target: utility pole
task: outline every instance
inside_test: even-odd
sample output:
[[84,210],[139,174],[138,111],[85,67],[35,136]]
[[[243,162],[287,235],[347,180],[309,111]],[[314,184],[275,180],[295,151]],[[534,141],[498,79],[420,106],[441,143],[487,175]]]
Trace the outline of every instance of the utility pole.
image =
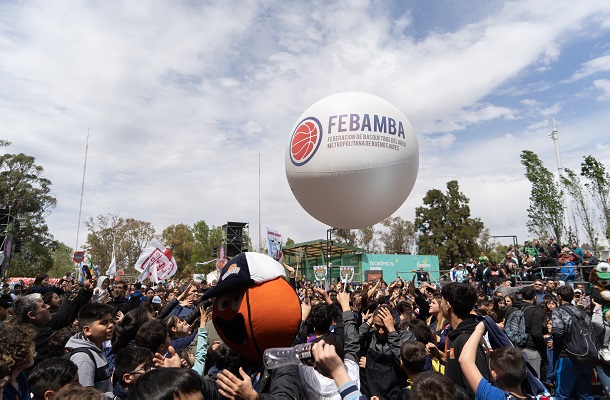
[[558,133],[556,126],[556,122],[554,116],[552,120],[553,126],[553,130],[550,135],[554,142],[555,146],[556,156],[558,168],[558,182],[559,188],[562,192],[563,210],[563,216],[564,232],[567,240],[568,236],[569,226],[568,222],[567,197],[561,179],[563,176],[563,170],[561,162]]

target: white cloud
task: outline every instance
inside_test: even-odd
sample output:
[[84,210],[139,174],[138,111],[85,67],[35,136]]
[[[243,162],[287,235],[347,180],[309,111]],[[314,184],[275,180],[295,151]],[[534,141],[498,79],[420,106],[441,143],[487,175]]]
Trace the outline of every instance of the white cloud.
[[574,73],[570,79],[570,81],[576,81],[600,72],[605,72],[610,71],[610,54],[595,58],[584,63],[578,71]]
[[[605,132],[592,125],[587,133],[577,131],[576,116],[558,115],[574,106],[573,92],[558,82],[580,67],[581,74],[606,68],[580,58],[560,63],[565,47],[581,39],[595,59],[606,59],[594,43],[607,42],[610,4],[596,1],[548,1],[538,2],[516,1],[485,7],[465,22],[452,20],[456,28],[411,32],[425,16],[397,1],[392,7],[382,2],[281,2],[277,1],[168,3],[162,1],[109,3],[11,2],[0,5],[0,106],[4,137],[14,143],[8,150],[33,154],[52,180],[60,207],[49,219],[52,233],[70,245],[74,242],[85,139],[90,125],[91,133],[83,215],[88,216],[120,211],[121,215],[152,221],[159,231],[169,224],[200,220],[219,226],[230,219],[251,222],[251,236],[258,221],[258,154],[261,153],[261,225],[274,226],[297,241],[324,236],[326,227],[304,213],[290,192],[284,174],[284,150],[289,132],[300,114],[318,99],[339,91],[362,90],[382,96],[404,111],[421,138],[421,176],[412,194],[399,212],[409,218],[429,187],[443,188],[448,179],[457,178],[473,201],[473,213],[506,230],[523,232],[524,179],[517,156],[526,145],[552,161],[554,153],[547,133],[550,116],[557,115],[563,137],[573,138],[561,147],[576,160],[581,146],[604,142]],[[595,88],[606,90],[602,79]]]
[[602,91],[604,93],[597,98],[597,99],[601,101],[610,99],[610,80],[606,79],[602,79],[600,80],[595,80],[593,83],[594,87]]

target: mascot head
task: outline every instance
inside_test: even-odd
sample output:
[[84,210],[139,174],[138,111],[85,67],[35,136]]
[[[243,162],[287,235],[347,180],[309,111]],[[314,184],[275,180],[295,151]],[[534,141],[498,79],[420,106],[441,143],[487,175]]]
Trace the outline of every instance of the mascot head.
[[261,362],[264,351],[269,348],[289,346],[296,335],[300,324],[301,316],[300,301],[294,289],[286,280],[283,266],[267,255],[251,252],[240,254],[228,261],[221,270],[218,283],[204,294],[203,300],[216,296],[212,317],[213,323],[220,336],[227,345],[250,361]]
[[591,272],[589,276],[589,282],[595,286],[602,290],[610,289],[610,264],[603,262],[597,265]]

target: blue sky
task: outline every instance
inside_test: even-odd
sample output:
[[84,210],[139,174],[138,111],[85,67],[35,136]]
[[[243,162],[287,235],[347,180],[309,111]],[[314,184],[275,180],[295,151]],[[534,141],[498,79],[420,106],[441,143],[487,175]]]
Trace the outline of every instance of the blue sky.
[[[53,183],[59,206],[47,220],[54,237],[73,247],[76,237],[81,179],[87,130],[91,130],[82,219],[110,212],[151,222],[160,233],[169,224],[203,221],[216,226],[229,221],[250,222],[250,235],[258,241],[258,153],[261,157],[261,229],[270,226],[299,242],[325,237],[327,227],[304,212],[292,195],[284,173],[284,151],[294,123],[304,110],[321,98],[341,91],[364,91],[383,97],[401,109],[413,124],[420,146],[420,174],[411,195],[395,214],[410,220],[428,189],[444,189],[447,181],[457,179],[464,194],[471,199],[472,216],[481,218],[492,234],[528,237],[526,226],[529,186],[518,158],[524,148],[536,152],[550,170],[557,170],[550,121],[556,117],[564,166],[577,170],[583,156],[592,154],[610,168],[610,2],[601,1],[493,1],[483,2],[295,1],[62,2],[58,1],[0,1],[0,138],[13,142],[8,151],[34,155]],[[79,243],[86,239],[82,228]]]

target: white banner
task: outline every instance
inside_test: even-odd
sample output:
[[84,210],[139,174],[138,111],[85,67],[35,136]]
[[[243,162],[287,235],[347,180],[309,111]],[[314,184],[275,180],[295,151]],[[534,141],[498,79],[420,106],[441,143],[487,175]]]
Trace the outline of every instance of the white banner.
[[157,283],[174,275],[177,271],[177,264],[170,250],[163,245],[156,239],[152,239],[142,252],[134,268],[141,273],[137,281],[142,281],[148,278]]
[[354,267],[352,266],[341,266],[340,269],[340,278],[342,283],[351,283],[354,277]]
[[268,256],[281,263],[283,257],[281,249],[282,241],[281,233],[277,230],[272,228],[267,227],[268,252]]
[[321,265],[319,266],[314,266],[313,269],[314,273],[314,277],[316,281],[323,281],[326,279],[327,273],[327,266],[325,265]]

